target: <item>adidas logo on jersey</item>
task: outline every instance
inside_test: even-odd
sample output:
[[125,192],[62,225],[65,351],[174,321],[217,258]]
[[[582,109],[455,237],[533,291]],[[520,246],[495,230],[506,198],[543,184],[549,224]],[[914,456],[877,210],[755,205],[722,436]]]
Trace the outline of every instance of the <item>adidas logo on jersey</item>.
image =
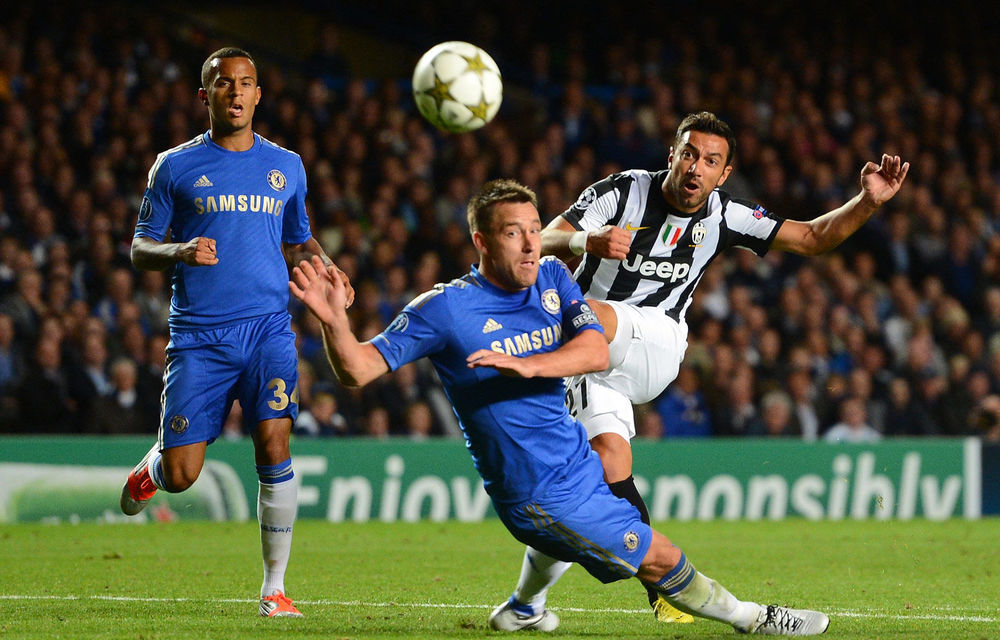
[[193,185],[193,187],[209,187],[214,186],[212,182],[208,179],[206,175],[203,174]]
[[482,331],[484,334],[496,331],[502,329],[502,325],[498,322],[492,318],[488,318],[488,319],[484,325]]

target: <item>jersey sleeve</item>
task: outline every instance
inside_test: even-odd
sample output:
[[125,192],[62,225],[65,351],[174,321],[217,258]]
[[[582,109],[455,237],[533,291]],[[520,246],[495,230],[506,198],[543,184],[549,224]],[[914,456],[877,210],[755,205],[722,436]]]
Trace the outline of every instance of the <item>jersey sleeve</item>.
[[616,215],[620,193],[615,184],[615,175],[611,175],[586,188],[571,207],[561,216],[577,230],[596,231],[603,227]]
[[733,199],[725,211],[725,223],[727,231],[726,247],[741,247],[752,251],[759,256],[765,256],[785,219],[766,210],[763,206],[751,202]]
[[146,237],[159,242],[165,238],[172,222],[174,206],[171,166],[166,156],[160,156],[149,171],[147,185],[140,207],[134,237]]
[[305,204],[307,189],[306,173],[302,161],[298,158],[298,174],[296,182],[296,191],[289,200],[283,214],[282,242],[289,244],[300,244],[305,242],[312,236]]
[[452,319],[444,292],[436,288],[417,297],[407,305],[386,328],[383,332],[371,340],[371,344],[376,347],[393,371],[406,364],[437,352],[443,348],[447,339],[446,328],[451,326]]
[[603,334],[604,330],[597,316],[585,299],[578,285],[573,279],[567,266],[557,258],[551,257],[546,259],[546,268],[553,270],[553,277],[561,300],[562,326],[564,334],[568,339],[574,337],[582,331],[588,329],[596,330]]

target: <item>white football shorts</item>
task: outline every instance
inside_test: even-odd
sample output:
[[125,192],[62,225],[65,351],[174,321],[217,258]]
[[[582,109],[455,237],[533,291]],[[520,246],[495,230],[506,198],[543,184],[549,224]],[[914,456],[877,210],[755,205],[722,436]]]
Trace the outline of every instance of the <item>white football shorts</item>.
[[617,314],[618,325],[615,337],[609,345],[609,367],[604,371],[575,376],[566,379],[566,403],[571,414],[583,423],[589,439],[603,433],[616,433],[628,441],[635,435],[635,422],[632,404],[644,404],[657,397],[676,377],[687,346],[687,325],[676,321],[657,308],[633,306],[622,302],[608,301]]

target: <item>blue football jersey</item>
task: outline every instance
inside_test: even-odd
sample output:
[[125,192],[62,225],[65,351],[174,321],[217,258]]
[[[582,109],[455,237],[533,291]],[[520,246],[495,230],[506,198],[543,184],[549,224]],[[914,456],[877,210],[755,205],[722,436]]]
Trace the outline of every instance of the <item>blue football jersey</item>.
[[288,310],[288,268],[281,250],[281,243],[299,244],[311,238],[305,205],[306,179],[301,157],[254,134],[254,147],[244,152],[233,152],[214,144],[208,132],[159,155],[150,172],[134,235],[163,241],[169,230],[171,242],[186,242],[198,236],[216,239],[217,265],[193,267],[177,262],[172,279],[173,291],[169,321],[172,329],[194,329],[219,327],[246,319]]
[[489,349],[521,357],[553,351],[584,329],[603,330],[565,265],[556,258],[542,258],[536,285],[519,292],[508,292],[488,282],[474,266],[469,274],[446,285],[440,285],[413,300],[373,342],[392,370],[423,356],[431,358],[458,417],[475,464],[492,499],[504,503],[522,502],[544,492],[549,483],[563,478],[592,453],[583,427],[569,415],[564,403],[564,379],[505,377],[492,367],[468,368],[466,358],[478,349]]

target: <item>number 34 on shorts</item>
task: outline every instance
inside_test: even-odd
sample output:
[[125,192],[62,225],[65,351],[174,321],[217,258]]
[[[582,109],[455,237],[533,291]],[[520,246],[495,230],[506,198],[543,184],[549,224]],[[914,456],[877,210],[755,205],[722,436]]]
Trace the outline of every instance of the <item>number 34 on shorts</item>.
[[274,378],[268,382],[267,387],[274,395],[273,399],[269,400],[267,404],[272,410],[279,411],[284,410],[290,403],[298,405],[299,400],[299,392],[297,384],[290,394],[286,393],[287,385],[283,379],[279,378]]

